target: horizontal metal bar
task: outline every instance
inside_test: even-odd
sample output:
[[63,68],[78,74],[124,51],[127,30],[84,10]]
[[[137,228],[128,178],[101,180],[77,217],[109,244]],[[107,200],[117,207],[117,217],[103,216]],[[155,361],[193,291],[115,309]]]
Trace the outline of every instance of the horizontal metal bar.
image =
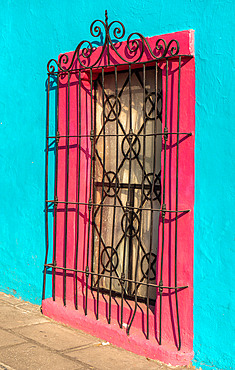
[[[95,69],[100,69],[100,71],[102,67],[104,68],[113,69],[113,71],[115,67],[126,66],[127,68],[129,64],[136,66],[141,66],[144,64],[150,64],[154,65],[156,62],[155,60],[150,60],[148,61],[140,62],[136,62],[130,63],[132,62],[124,63],[120,63],[117,65],[109,65],[89,67],[89,66],[86,67],[82,66],[81,68],[72,69],[69,71],[62,71],[64,70],[56,71],[52,71],[48,72],[48,75],[55,75],[59,74],[64,75],[68,73],[69,72],[70,74],[79,72],[80,71],[89,71],[90,69],[94,70]],[[181,57],[190,58],[190,59],[194,57],[194,55],[184,54],[180,54],[182,55],[168,56],[158,60],[157,63],[159,64],[163,64],[161,63],[167,60],[178,59]]]
[[[82,137],[86,137],[90,138],[90,135],[61,135],[57,136],[47,136],[47,139],[55,139],[72,137],[77,138]],[[128,133],[127,135],[121,134],[101,134],[93,137],[96,139],[96,137],[118,137],[116,136],[123,137],[128,136]],[[166,133],[162,132],[160,133],[142,134],[136,134],[136,136],[141,137],[153,136],[157,136],[162,135],[162,136],[166,135]],[[167,132],[167,136],[168,135],[185,135],[192,136],[192,133],[178,132]],[[134,131],[133,134],[134,135],[135,135]]]
[[120,205],[112,205],[97,203],[99,204],[90,202],[89,203],[85,202],[73,202],[67,201],[69,202],[64,201],[46,200],[47,203],[51,203],[72,204],[76,204],[92,206],[110,207],[127,208],[129,211],[129,209],[138,210],[140,209],[144,211],[152,211],[176,213],[187,213],[191,211],[189,209],[185,210],[177,210],[155,209],[149,208],[133,207],[128,205],[128,207],[124,207]]
[[73,272],[77,272],[91,275],[96,276],[104,277],[106,278],[110,278],[124,282],[129,282],[142,285],[150,286],[158,288],[169,289],[183,289],[188,288],[188,285],[184,286],[180,286],[176,287],[177,286],[171,287],[173,286],[163,286],[155,284],[150,283],[146,283],[125,278],[121,278],[113,275],[112,276],[99,273],[97,273],[90,271],[88,272],[84,270],[74,269],[65,267],[56,266],[52,263],[50,264],[44,264],[45,267],[49,267],[49,268],[65,270]]
[[[129,185],[131,189],[142,189],[142,187],[145,189],[152,189],[152,184],[131,184],[119,183],[117,186],[118,190],[120,188],[128,189]],[[104,183],[104,186],[111,188],[115,188],[116,186],[116,184],[111,182],[112,183],[105,182],[101,182],[97,181],[93,183],[95,184],[93,185],[98,186],[102,186]],[[162,189],[161,188],[160,184],[155,184],[154,188],[158,190]]]

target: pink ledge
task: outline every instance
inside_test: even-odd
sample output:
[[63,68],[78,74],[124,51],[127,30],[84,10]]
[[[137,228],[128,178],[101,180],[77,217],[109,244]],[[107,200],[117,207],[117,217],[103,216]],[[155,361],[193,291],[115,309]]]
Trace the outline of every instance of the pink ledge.
[[189,365],[193,357],[193,351],[189,351],[185,350],[177,351],[175,345],[169,343],[165,343],[161,345],[157,344],[155,338],[146,339],[140,331],[133,327],[129,336],[127,334],[124,328],[121,330],[118,324],[115,322],[109,325],[106,318],[100,317],[98,321],[89,311],[87,316],[85,316],[83,310],[75,310],[73,305],[68,302],[68,306],[64,306],[62,301],[58,301],[54,302],[51,297],[42,301],[42,311],[44,315],[62,323],[77,329],[83,330],[85,332],[111,342],[112,344],[137,354],[169,364],[174,365]]

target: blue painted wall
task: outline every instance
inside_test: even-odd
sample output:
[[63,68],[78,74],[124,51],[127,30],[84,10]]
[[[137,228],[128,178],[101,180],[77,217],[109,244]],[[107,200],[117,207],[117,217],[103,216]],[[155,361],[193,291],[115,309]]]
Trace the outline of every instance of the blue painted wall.
[[234,217],[233,213],[234,195],[234,163],[232,159],[233,145],[233,128],[232,115],[234,108],[232,103],[233,71],[233,46],[234,25],[232,17],[235,9],[233,0],[150,0],[140,1],[121,0],[117,1],[73,0],[68,1],[56,0],[45,1],[22,0],[15,2],[7,0],[1,3],[0,22],[0,59],[1,73],[0,96],[0,135],[1,139],[0,166],[1,171],[0,192],[1,196],[0,259],[1,276],[0,281],[0,289],[8,293],[12,293],[34,303],[40,304],[45,246],[44,209],[44,164],[46,96],[45,90],[46,68],[47,61],[61,52],[73,50],[80,40],[89,37],[89,25],[95,18],[104,19],[104,8],[108,7],[110,20],[119,19],[125,24],[127,34],[137,30],[147,36],[189,29],[196,30],[196,176],[195,233],[194,341],[195,364],[204,368],[217,369],[235,369],[234,336],[234,326],[235,308],[233,298],[235,277],[232,267],[234,259]]

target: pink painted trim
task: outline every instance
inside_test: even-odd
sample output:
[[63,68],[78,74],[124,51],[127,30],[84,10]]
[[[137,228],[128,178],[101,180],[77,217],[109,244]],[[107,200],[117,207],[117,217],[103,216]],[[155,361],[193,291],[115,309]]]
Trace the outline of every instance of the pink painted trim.
[[[177,329],[174,290],[169,295],[166,290],[163,295],[162,322],[162,347],[157,342],[159,327],[158,315],[159,311],[159,296],[154,310],[150,314],[150,342],[145,339],[146,311],[145,306],[139,308],[131,329],[131,335],[127,337],[125,331],[120,329],[118,323],[119,319],[117,300],[112,299],[112,325],[107,325],[107,307],[103,297],[100,303],[100,321],[96,321],[94,316],[96,304],[96,294],[89,291],[88,310],[88,317],[84,316],[85,277],[83,273],[78,273],[78,311],[74,309],[75,297],[75,272],[67,272],[66,308],[62,307],[61,300],[63,296],[63,275],[62,270],[57,270],[55,283],[56,302],[47,299],[43,303],[43,313],[55,319],[84,330],[108,340],[131,351],[174,364],[188,364],[193,357],[193,232],[194,182],[194,139],[195,117],[195,70],[194,59],[187,58],[183,60],[181,71],[180,132],[192,132],[193,137],[180,136],[179,157],[179,209],[191,209],[190,213],[179,215],[178,226],[178,256],[177,261],[178,277],[177,286],[188,285],[188,288],[178,292],[182,347],[180,352],[176,350],[177,336]],[[76,220],[76,207],[69,204],[68,221],[67,268],[75,268],[75,252],[77,227],[79,227],[78,269],[85,270],[86,260],[88,221],[88,209],[87,205],[81,205],[79,211],[79,226]],[[59,102],[59,129],[60,135],[67,135],[66,127],[68,108],[70,115],[70,135],[78,135],[79,112],[77,108],[78,96],[78,76],[72,74],[70,81],[70,106],[67,105],[67,97],[68,83],[67,76],[60,77]],[[164,285],[174,286],[174,245],[175,215],[167,213],[165,227],[164,268],[163,279]],[[168,92],[168,132],[177,132],[178,76],[178,63],[176,59],[169,61]],[[166,178],[166,199],[167,209],[175,209],[176,155],[176,135],[170,136],[167,145]],[[80,161],[81,169],[80,202],[88,203],[89,199],[90,138],[82,138],[82,148]],[[73,202],[78,201],[77,177],[79,164],[78,151],[78,140],[70,137],[69,178],[69,200]],[[89,111],[91,103],[89,73],[82,73],[82,105],[81,109],[82,123],[82,134],[89,135],[91,118]],[[57,242],[55,258],[58,266],[63,266],[64,262],[65,218],[65,208],[63,204],[58,204],[57,221]],[[65,201],[66,161],[66,138],[60,138],[58,156],[58,200]],[[174,38],[178,40],[180,45],[180,54],[193,54],[193,31],[183,31],[175,33],[159,36],[168,42]],[[131,306],[124,306],[124,318],[127,324],[130,319],[132,310]],[[163,96],[166,82],[165,62],[161,62],[160,66],[163,70]],[[160,219],[159,234],[159,257],[161,254],[161,237],[162,223]],[[149,44],[153,47],[159,37],[148,38]],[[124,41],[120,47],[119,52],[125,52],[126,43]],[[159,283],[160,257],[157,270],[157,283]],[[145,61],[149,58],[144,55],[141,61]],[[101,62],[105,64],[105,55]],[[72,58],[72,51],[67,57]],[[164,166],[162,158],[162,172]],[[94,80],[97,74],[93,73]],[[99,53],[100,48],[95,52]]]

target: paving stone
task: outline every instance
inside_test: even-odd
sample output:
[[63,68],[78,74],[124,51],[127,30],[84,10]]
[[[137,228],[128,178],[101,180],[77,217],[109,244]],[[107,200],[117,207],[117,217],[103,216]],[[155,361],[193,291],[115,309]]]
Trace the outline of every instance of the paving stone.
[[14,307],[16,307],[25,311],[36,313],[40,315],[41,315],[40,307],[39,305],[35,305],[28,302],[26,302],[20,301],[22,302],[18,304]]
[[48,322],[49,320],[47,319],[42,315],[32,313],[18,307],[16,307],[5,304],[6,305],[1,305],[1,312],[0,327],[5,328],[13,328],[26,325],[40,323],[44,322]]
[[17,298],[13,296],[0,292],[0,303],[1,305],[5,303],[7,303],[16,307],[18,307],[27,310],[31,312],[35,312],[40,313],[40,306],[29,302],[24,301],[20,298]]
[[[25,340],[15,335],[4,330],[0,329],[0,347],[10,346],[13,345],[25,342]],[[1,370],[1,366],[0,368]]]
[[24,302],[21,298],[17,298],[13,296],[5,294],[6,293],[0,292],[0,301],[14,305],[21,304],[19,303],[24,303]]
[[67,355],[85,362],[94,367],[101,370],[116,370],[125,369],[132,370],[136,369],[149,370],[153,369],[158,370],[164,370],[175,369],[180,370],[180,367],[174,368],[173,367],[169,368],[169,367],[156,361],[150,360],[118,348],[111,345],[101,346],[103,345],[97,345],[92,347],[77,350],[69,352],[66,352]]
[[40,343],[56,350],[66,350],[70,348],[82,347],[96,343],[100,343],[98,339],[88,334],[59,325],[54,323],[49,322],[41,324],[28,326],[14,329],[14,333],[20,334],[27,338],[34,340]]
[[27,344],[22,344],[8,348],[0,348],[0,358],[2,362],[8,366],[12,367],[17,370],[29,370],[35,369],[39,370],[43,369],[58,370],[63,370],[88,369],[85,364],[76,363],[59,355],[60,354],[53,353],[41,347],[32,344],[26,343]]

